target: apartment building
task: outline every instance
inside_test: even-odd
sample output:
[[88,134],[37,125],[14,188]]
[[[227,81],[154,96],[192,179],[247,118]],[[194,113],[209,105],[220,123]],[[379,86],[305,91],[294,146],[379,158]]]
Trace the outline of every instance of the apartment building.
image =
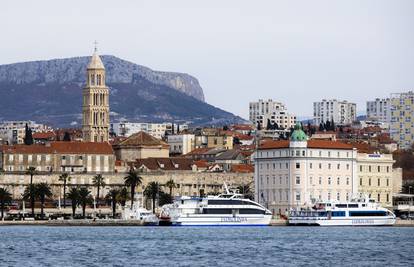
[[329,100],[323,99],[322,101],[313,103],[314,114],[313,115],[314,117],[313,121],[314,125],[319,125],[329,120],[329,121],[333,120],[336,125],[345,125],[352,124],[356,119],[356,103],[351,103],[347,101],[339,101],[335,99]]
[[378,122],[389,123],[391,119],[391,102],[390,98],[383,99],[377,98],[373,101],[367,101],[366,111],[367,113],[367,120],[377,121]]
[[398,142],[400,148],[407,149],[411,147],[414,141],[414,91],[410,91],[405,93],[396,93],[391,95],[391,113],[390,132],[391,138]]
[[141,131],[145,132],[156,138],[161,139],[164,137],[166,132],[170,134],[177,133],[180,131],[188,129],[188,124],[158,123],[146,123],[124,122],[118,122],[116,123],[111,123],[111,132],[116,134],[116,136],[127,137],[131,136],[133,134],[137,133]]
[[45,125],[37,123],[33,121],[5,121],[0,123],[0,139],[5,143],[10,145],[15,144],[23,144],[25,135],[25,129],[26,123],[30,129],[34,132],[38,132],[49,131],[52,129]]
[[272,100],[273,99],[265,100],[260,99],[256,102],[249,102],[249,119],[256,127],[259,123],[263,129],[268,128],[268,122],[270,121],[272,125],[276,123],[280,128],[289,128],[293,127],[296,123],[296,116],[288,112],[286,107],[283,103]]
[[186,154],[194,150],[195,146],[195,135],[193,134],[181,134],[177,135],[168,135],[167,138],[167,143],[169,144],[170,148],[170,154],[179,154],[181,155]]

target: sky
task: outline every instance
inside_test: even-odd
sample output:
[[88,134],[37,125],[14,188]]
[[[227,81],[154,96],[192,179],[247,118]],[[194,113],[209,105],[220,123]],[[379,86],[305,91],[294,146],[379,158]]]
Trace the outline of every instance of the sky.
[[251,0],[219,0],[197,1],[192,0],[106,1],[84,1],[80,0],[62,1],[13,1],[5,0],[0,3],[0,64],[90,55],[93,50],[93,43],[97,39],[99,54],[110,54],[156,70],[182,72],[192,75],[199,80],[208,103],[248,119],[248,102],[271,98],[285,103],[289,111],[300,117],[312,116],[314,101],[333,98],[355,102],[359,112],[364,112],[366,100],[387,97],[392,93],[414,90],[414,1],[350,0],[303,1]]

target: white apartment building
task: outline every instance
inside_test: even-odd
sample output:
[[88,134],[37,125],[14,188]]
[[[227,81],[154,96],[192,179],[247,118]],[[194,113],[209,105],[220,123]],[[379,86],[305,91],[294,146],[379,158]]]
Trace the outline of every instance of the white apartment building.
[[269,119],[272,124],[277,123],[278,126],[284,128],[289,128],[293,127],[296,123],[296,116],[292,114],[288,113],[286,106],[280,102],[274,101],[271,99],[265,101],[261,99],[257,102],[249,102],[249,119],[252,123],[256,125],[259,123],[264,130],[267,126]]
[[195,149],[195,135],[193,134],[182,134],[180,135],[168,135],[167,137],[167,141],[170,146],[170,154],[181,154],[183,155],[188,153]]
[[184,130],[188,129],[188,124],[156,123],[151,123],[119,122],[116,123],[111,123],[111,132],[115,133],[118,136],[128,137],[133,134],[137,133],[141,131],[145,132],[156,138],[161,139],[163,138],[166,132],[171,133],[174,124],[174,133]]
[[367,101],[366,111],[367,113],[367,120],[371,120],[380,122],[389,123],[391,119],[391,101],[389,98],[383,99],[377,98],[373,101]]
[[410,91],[406,93],[396,93],[391,95],[391,113],[390,132],[391,138],[398,142],[400,148],[407,149],[411,147],[414,141],[414,91]]
[[25,129],[26,123],[30,129],[34,132],[43,131],[47,131],[51,130],[51,128],[45,125],[36,123],[37,122],[31,121],[5,121],[0,123],[0,138],[1,140],[6,142],[11,145],[12,144],[23,144],[24,142],[25,133]]
[[309,140],[298,124],[290,140],[269,140],[261,144],[254,156],[255,168],[254,180],[255,184],[255,199],[275,213],[284,213],[293,207],[309,206],[313,200],[326,200],[330,199],[344,201],[348,200],[358,192],[357,167],[357,151],[350,145],[335,141],[321,140]]
[[336,125],[346,125],[351,123],[356,120],[356,103],[351,103],[347,101],[339,101],[335,99],[329,100],[324,99],[319,102],[314,102],[314,125],[318,125],[323,122],[324,123],[329,120],[329,121],[333,120]]

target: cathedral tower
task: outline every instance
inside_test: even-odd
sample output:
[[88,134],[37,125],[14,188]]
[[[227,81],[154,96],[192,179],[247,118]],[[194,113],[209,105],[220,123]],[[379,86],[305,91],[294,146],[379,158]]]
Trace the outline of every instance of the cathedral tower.
[[86,85],[83,89],[83,104],[82,108],[83,114],[83,126],[82,124],[83,141],[88,142],[108,142],[109,134],[109,89],[105,84],[105,68],[97,52],[96,46],[94,53],[87,67]]

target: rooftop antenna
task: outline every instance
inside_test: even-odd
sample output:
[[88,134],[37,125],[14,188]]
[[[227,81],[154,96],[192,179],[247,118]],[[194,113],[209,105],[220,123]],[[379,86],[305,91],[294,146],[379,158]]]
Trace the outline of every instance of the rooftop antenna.
[[98,47],[97,49],[98,43],[95,39],[94,44],[94,52],[97,53]]

